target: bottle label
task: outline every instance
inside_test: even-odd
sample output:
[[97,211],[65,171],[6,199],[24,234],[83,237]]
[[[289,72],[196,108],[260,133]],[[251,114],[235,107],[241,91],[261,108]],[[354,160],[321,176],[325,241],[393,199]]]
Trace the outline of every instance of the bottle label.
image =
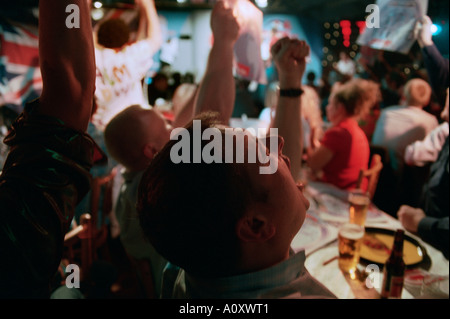
[[389,281],[385,287],[386,291],[383,291],[384,298],[401,298],[402,291],[404,282],[404,277],[402,276],[391,276]]
[[392,277],[391,280],[391,287],[390,296],[388,297],[401,298],[402,291],[404,282],[404,277]]

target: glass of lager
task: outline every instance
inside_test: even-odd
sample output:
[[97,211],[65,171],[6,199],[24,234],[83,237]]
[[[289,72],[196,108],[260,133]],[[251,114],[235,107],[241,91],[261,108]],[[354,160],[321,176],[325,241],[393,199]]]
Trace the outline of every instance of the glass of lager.
[[356,224],[346,223],[339,228],[338,236],[339,256],[338,263],[339,261],[339,267],[344,273],[348,273],[355,272],[358,263],[360,258],[360,248],[363,236],[365,232],[364,227]]
[[371,201],[368,193],[364,191],[360,190],[355,190],[350,192],[348,197],[349,205],[349,222],[357,225],[364,226],[365,224],[368,209]]

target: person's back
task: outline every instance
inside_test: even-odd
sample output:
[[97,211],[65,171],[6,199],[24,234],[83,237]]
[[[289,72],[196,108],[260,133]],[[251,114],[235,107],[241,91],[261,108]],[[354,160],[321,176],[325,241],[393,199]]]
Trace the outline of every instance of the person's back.
[[[117,200],[116,209],[118,222],[120,226],[120,239],[127,253],[131,257],[137,262],[142,261],[149,262],[154,290],[154,295],[146,297],[159,298],[161,291],[162,277],[163,271],[167,261],[158,254],[154,248],[145,237],[139,224],[139,219],[135,207],[137,201],[138,187],[143,172],[134,173],[130,172],[123,172],[122,175],[124,180]],[[139,276],[145,275],[139,272]]]
[[327,131],[321,143],[328,148],[333,151],[333,158],[328,164],[323,167],[323,174],[322,181],[332,184],[342,189],[350,189],[355,187],[361,169],[367,169],[370,153],[369,144],[366,135],[354,120],[349,119],[340,123],[335,127],[331,128]]
[[[0,298],[48,298],[50,294],[50,285],[61,261],[65,234],[73,217],[75,207],[89,189],[90,183],[89,171],[94,161],[94,141],[85,133],[91,115],[95,78],[95,67],[94,52],[88,6],[86,0],[63,0],[54,2],[44,1],[39,2],[39,51],[44,90],[40,98],[28,104],[23,112],[13,124],[9,133],[4,142],[11,148],[0,176],[0,255],[2,259],[0,263]],[[80,8],[80,28],[72,29],[63,27],[66,17],[66,9],[70,3]]]
[[424,185],[421,196],[421,203],[417,209],[407,205],[402,205],[397,213],[399,219],[404,227],[409,231],[416,234],[422,239],[441,251],[446,258],[449,259],[449,203],[448,199],[449,187],[449,137],[447,137],[442,149],[436,162],[431,165],[429,180]]
[[436,117],[416,107],[392,106],[383,110],[378,120],[377,125],[372,140],[372,145],[383,146],[389,150],[392,168],[397,171],[403,166],[403,160],[406,147],[416,141],[422,140],[434,129],[439,125]]
[[438,218],[450,215],[449,214],[449,203],[448,199],[449,181],[449,138],[448,136],[436,162],[432,166],[430,172],[430,178],[424,187],[422,195],[423,199],[422,207],[426,211],[428,216]]
[[151,61],[147,55],[143,55],[142,52],[153,52],[151,47],[145,40],[141,42],[126,46],[119,52],[113,49],[105,48],[95,51],[96,55],[97,76],[96,83],[96,95],[98,103],[98,109],[93,118],[93,122],[103,129],[112,117],[122,110],[125,106],[137,104],[142,105],[146,105],[149,103],[145,99],[141,82],[147,71],[151,66]]
[[391,165],[394,171],[400,172],[404,163],[404,155],[406,147],[417,140],[421,140],[434,129],[439,125],[436,117],[425,111],[423,109],[429,102],[431,95],[431,87],[423,80],[416,79],[408,82],[405,88],[406,105],[394,106],[389,107],[383,110],[377,122],[372,141],[373,145],[386,147],[390,153]]
[[[442,251],[448,260],[449,254],[448,230],[449,228],[449,213],[450,211],[448,198],[449,188],[449,137],[448,134],[438,155],[437,160],[431,165],[429,178],[422,191],[421,207],[426,213],[427,217],[423,223],[420,223],[418,232],[421,237]],[[449,118],[449,105],[448,88],[447,93],[446,104],[441,116],[448,124]]]
[[122,20],[118,18],[111,18],[101,23],[97,33],[97,40],[98,44],[95,50],[96,66],[97,70],[96,77],[96,89],[95,93],[98,106],[97,112],[93,115],[93,123],[98,127],[103,130],[107,123],[118,113],[130,105],[148,105],[141,82],[153,63],[153,56],[161,46],[161,39],[159,22],[153,0],[139,1],[141,18],[139,25],[136,41],[130,44],[130,31],[128,25]]
[[[311,178],[332,184],[341,189],[350,189],[355,188],[358,181],[360,170],[366,170],[368,166],[370,154],[369,143],[365,133],[359,126],[357,120],[361,115],[366,113],[370,104],[366,98],[365,85],[361,84],[362,79],[355,79],[334,89],[330,97],[328,105],[326,109],[327,117],[331,126],[325,133],[319,144],[314,148],[308,149],[308,165],[312,172]],[[360,187],[365,188],[368,182],[365,179]]]
[[[410,145],[408,151],[405,155],[405,160],[410,164],[422,165],[427,162],[431,164],[429,177],[422,190],[421,201],[417,209],[408,205],[402,205],[397,213],[399,219],[405,229],[417,235],[441,251],[448,260],[449,256],[449,203],[448,199],[449,187],[449,138],[448,134],[449,108],[449,95],[448,84],[449,76],[448,59],[444,59],[435,46],[432,39],[431,28],[432,20],[426,15],[417,22],[415,35],[424,55],[425,63],[433,90],[441,105],[445,105],[441,117],[447,125],[440,125],[441,132],[435,130],[424,140]],[[447,91],[446,98],[441,98],[441,93],[445,87]]]
[[113,158],[123,166],[122,174],[123,180],[116,203],[115,211],[120,228],[120,239],[127,254],[134,260],[148,262],[151,266],[152,277],[154,289],[154,296],[158,297],[160,292],[162,273],[167,261],[159,255],[145,237],[139,224],[136,207],[138,188],[144,169],[152,159],[154,154],[169,140],[169,132],[164,119],[155,109],[148,109],[137,105],[126,108],[115,116],[108,124],[105,129],[105,141],[107,149]]

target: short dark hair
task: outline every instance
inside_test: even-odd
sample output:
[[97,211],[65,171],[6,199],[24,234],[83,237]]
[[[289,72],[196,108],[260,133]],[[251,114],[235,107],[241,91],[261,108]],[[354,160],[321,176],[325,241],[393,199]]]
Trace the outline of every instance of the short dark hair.
[[129,41],[130,35],[130,28],[122,19],[118,18],[111,18],[101,23],[98,30],[97,36],[97,40],[99,44],[107,48],[115,49],[120,48],[125,45]]
[[[170,157],[171,149],[179,141],[171,140],[155,157],[143,175],[139,186],[137,208],[142,229],[155,249],[170,262],[184,269],[189,273],[205,276],[216,277],[227,275],[237,269],[237,262],[240,256],[239,244],[236,232],[237,222],[252,204],[257,195],[251,184],[250,178],[244,164],[233,164],[217,163],[207,164],[202,161],[198,164],[174,164]],[[202,133],[205,129],[218,125],[217,115],[209,113],[200,116]],[[192,160],[193,126],[191,122],[186,128],[190,132]],[[202,148],[209,142],[202,141]]]
[[313,72],[309,72],[307,75],[307,80],[311,81],[311,82],[315,80],[316,76],[317,75]]

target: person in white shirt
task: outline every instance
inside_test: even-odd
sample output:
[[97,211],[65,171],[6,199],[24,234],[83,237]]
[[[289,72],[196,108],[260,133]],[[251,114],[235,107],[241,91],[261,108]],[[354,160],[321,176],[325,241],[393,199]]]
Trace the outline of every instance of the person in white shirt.
[[153,62],[153,55],[160,49],[162,41],[159,20],[153,0],[137,0],[136,3],[140,11],[140,19],[136,42],[129,44],[130,34],[129,28],[123,20],[112,18],[101,23],[96,34],[97,44],[95,49],[96,67],[96,88],[95,95],[98,108],[91,121],[102,131],[109,121],[122,110],[131,105],[140,105],[144,107],[150,107],[143,91],[142,81]]
[[441,117],[445,122],[440,125],[426,136],[424,140],[417,141],[407,146],[405,153],[405,161],[407,165],[416,166],[422,167],[429,163],[435,162],[449,134],[449,113],[448,92],[447,88],[447,100],[444,109],[441,114]]
[[353,77],[356,71],[356,65],[354,61],[350,58],[346,52],[341,52],[340,55],[340,59],[336,67],[337,71],[342,75],[346,76]]
[[388,149],[391,165],[394,172],[401,173],[404,163],[405,150],[407,146],[416,141],[421,140],[439,125],[437,118],[433,115],[423,110],[423,109],[430,101],[432,91],[430,85],[425,81],[421,79],[411,79],[405,86],[402,105],[389,107],[383,110],[377,122],[372,139],[372,145],[385,147]]

